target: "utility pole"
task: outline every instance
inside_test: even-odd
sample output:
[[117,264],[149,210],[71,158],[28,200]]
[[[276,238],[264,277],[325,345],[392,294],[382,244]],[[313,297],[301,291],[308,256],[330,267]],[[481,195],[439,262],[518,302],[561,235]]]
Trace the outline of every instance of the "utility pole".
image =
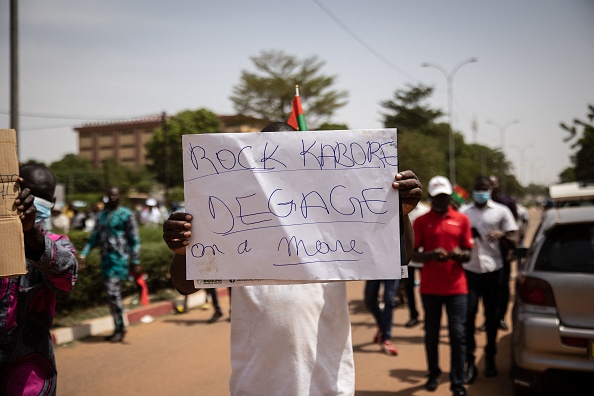
[[505,133],[508,127],[514,124],[518,124],[520,120],[512,120],[502,125],[495,122],[491,120],[486,120],[487,124],[493,125],[499,129],[501,138],[501,143],[502,161],[500,167],[500,173],[499,177],[501,185],[501,190],[504,195],[507,191],[507,176],[505,173],[504,165],[505,161]]
[[477,62],[477,58],[473,57],[465,60],[459,63],[449,71],[437,64],[429,63],[424,63],[420,66],[434,68],[442,72],[446,79],[448,99],[448,114],[449,136],[449,174],[451,185],[456,185],[455,147],[453,124],[453,84],[454,76],[461,67],[467,64]]
[[163,157],[164,187],[164,191],[165,205],[169,208],[169,189],[170,185],[169,164],[169,145],[168,141],[166,119],[167,121],[166,113],[164,110],[161,115],[162,128],[163,136]]
[[10,3],[10,128],[16,130],[17,148],[17,154],[20,159],[19,150],[20,152],[19,135],[19,108],[18,63],[18,0],[11,0]]

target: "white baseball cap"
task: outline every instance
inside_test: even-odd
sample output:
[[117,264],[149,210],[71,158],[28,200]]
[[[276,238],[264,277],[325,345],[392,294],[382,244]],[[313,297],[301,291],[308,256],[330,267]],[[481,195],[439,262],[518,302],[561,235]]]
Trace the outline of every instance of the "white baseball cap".
[[431,197],[436,196],[440,194],[444,194],[451,195],[453,191],[450,181],[446,177],[440,176],[436,176],[431,178],[428,184],[428,192]]
[[156,206],[157,204],[157,203],[156,199],[155,199],[151,197],[146,200],[146,205],[149,206]]

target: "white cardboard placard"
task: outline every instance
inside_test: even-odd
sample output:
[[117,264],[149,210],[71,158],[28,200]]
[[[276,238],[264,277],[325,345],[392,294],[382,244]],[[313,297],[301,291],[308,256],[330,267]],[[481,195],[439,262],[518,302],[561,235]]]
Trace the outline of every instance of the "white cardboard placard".
[[224,286],[220,282],[266,284],[340,280],[395,279],[401,277],[400,248],[399,193],[390,187],[398,170],[396,129],[371,130],[195,134],[182,136],[184,182],[186,210],[193,215],[192,234],[186,255],[187,278],[204,288],[215,281],[217,287]]

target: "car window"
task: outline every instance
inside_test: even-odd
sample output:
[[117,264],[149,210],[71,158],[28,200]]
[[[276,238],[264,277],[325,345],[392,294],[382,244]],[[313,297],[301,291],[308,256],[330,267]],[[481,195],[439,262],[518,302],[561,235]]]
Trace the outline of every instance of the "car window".
[[580,273],[594,273],[594,224],[571,224],[557,227],[547,234],[535,264],[535,269],[542,271]]

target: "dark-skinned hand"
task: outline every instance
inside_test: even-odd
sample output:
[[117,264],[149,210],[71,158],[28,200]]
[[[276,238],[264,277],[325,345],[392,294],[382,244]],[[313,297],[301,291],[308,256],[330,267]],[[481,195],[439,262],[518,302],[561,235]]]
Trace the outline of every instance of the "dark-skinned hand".
[[407,215],[416,207],[422,196],[422,185],[415,173],[410,170],[400,171],[395,177],[395,181],[391,184],[393,188],[399,190],[404,215]]
[[[35,225],[35,221],[37,210],[34,204],[34,196],[28,188],[25,188],[20,191],[18,195],[15,199],[14,203],[19,213],[19,217],[21,221],[24,233],[32,229]],[[25,180],[19,177],[16,182],[20,185],[24,181]]]
[[163,224],[163,238],[169,248],[175,253],[180,255],[184,255],[186,246],[189,244],[188,240],[191,235],[191,227],[192,215],[182,212],[173,212]]

